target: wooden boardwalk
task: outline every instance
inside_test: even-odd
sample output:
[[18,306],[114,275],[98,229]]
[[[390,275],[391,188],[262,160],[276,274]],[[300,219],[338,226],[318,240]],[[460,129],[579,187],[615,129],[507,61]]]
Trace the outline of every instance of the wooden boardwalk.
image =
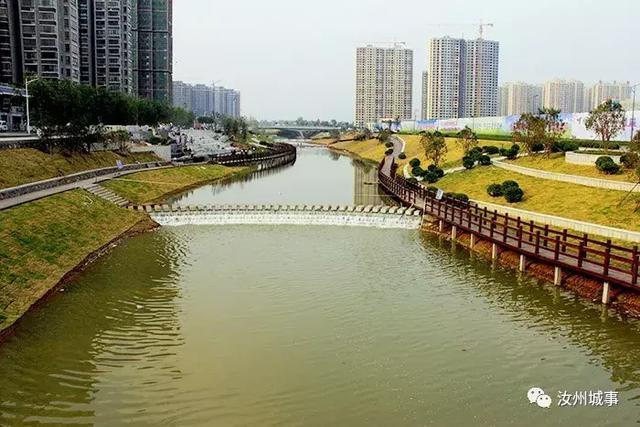
[[496,259],[498,248],[507,249],[520,255],[520,266],[522,271],[525,267],[527,259],[544,263],[555,267],[555,282],[559,285],[562,278],[562,272],[566,270],[603,282],[603,301],[608,302],[609,296],[609,284],[615,284],[629,289],[640,290],[638,282],[639,256],[638,246],[628,248],[613,244],[611,240],[602,240],[593,238],[586,234],[578,235],[566,229],[562,230],[554,229],[548,225],[524,221],[519,217],[513,217],[479,207],[475,204],[444,197],[440,200],[436,200],[436,195],[420,185],[411,182],[396,174],[396,167],[393,156],[389,156],[380,165],[378,174],[379,182],[383,189],[404,203],[423,210],[427,214],[438,220],[441,232],[448,226],[454,239],[458,231],[470,232],[472,245],[479,238],[492,243],[492,257]]

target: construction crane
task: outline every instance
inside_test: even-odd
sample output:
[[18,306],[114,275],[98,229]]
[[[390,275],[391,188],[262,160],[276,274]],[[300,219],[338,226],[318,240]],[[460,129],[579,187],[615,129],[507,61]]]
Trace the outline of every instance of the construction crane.
[[485,29],[489,27],[493,28],[495,24],[491,23],[484,23],[481,19],[479,23],[451,23],[437,24],[439,23],[426,24],[426,26],[441,27],[456,27],[473,26],[477,27],[479,31],[478,34],[480,39],[482,39],[484,35]]
[[491,23],[483,23],[481,19],[479,26],[479,38],[482,39],[484,34],[484,29],[485,27],[489,27],[493,28],[495,24]]

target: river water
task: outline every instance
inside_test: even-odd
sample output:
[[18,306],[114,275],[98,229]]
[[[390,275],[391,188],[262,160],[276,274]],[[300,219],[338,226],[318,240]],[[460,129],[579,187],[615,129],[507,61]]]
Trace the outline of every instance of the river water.
[[[416,231],[314,226],[188,226],[169,228],[131,239],[88,268],[77,280],[41,308],[28,314],[11,338],[0,347],[0,425],[46,424],[153,425],[309,425],[313,426],[528,425],[628,425],[640,422],[640,327],[565,292],[490,265],[461,248]],[[352,204],[376,197],[375,169],[317,149],[303,149],[297,164],[251,179],[218,186],[206,186],[177,198],[180,203],[261,203]],[[558,407],[558,391],[617,391],[618,405]],[[542,387],[554,402],[548,410],[529,403],[525,395],[532,386]]]

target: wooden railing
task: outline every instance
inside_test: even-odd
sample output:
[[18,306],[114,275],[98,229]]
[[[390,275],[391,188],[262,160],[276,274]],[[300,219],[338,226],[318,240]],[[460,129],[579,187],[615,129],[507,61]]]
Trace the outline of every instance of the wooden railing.
[[525,256],[607,282],[614,283],[638,290],[639,262],[639,251],[637,245],[630,248],[614,244],[611,240],[601,240],[585,234],[577,234],[566,229],[561,230],[555,229],[546,224],[539,224],[532,221],[524,221],[519,217],[514,217],[480,207],[477,204],[445,197],[437,201],[435,193],[396,174],[396,167],[392,164],[390,177],[385,174],[381,165],[378,172],[379,182],[382,188],[404,203],[414,206],[447,224]]

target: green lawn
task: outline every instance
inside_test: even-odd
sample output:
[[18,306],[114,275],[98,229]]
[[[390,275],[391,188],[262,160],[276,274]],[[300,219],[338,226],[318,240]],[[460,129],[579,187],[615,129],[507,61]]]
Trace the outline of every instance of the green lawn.
[[6,210],[0,211],[0,236],[2,243],[0,247],[0,330],[4,329],[14,322],[61,280],[66,273],[71,270],[90,254],[110,242],[145,218],[144,214],[122,209],[83,190],[73,190]]
[[577,175],[610,180],[637,182],[635,175],[632,171],[622,171],[618,174],[614,175],[608,175],[601,172],[593,165],[577,165],[566,163],[564,157],[564,153],[555,153],[548,158],[544,155],[538,154],[522,157],[509,162],[519,166],[535,169],[539,169],[547,171],[573,175]]
[[142,163],[160,160],[154,153],[140,153],[123,156],[111,151],[97,152],[89,154],[76,154],[68,156],[59,153],[50,155],[35,149],[23,149],[0,150],[0,188],[6,188],[41,180],[47,179],[92,169],[116,166],[116,161],[120,160],[125,164],[138,162]]
[[103,186],[112,190],[133,203],[140,204],[159,201],[163,198],[178,191],[227,177],[232,175],[250,170],[250,168],[240,167],[227,167],[219,165],[196,165],[187,167],[169,168],[140,172],[105,182]]
[[[633,194],[621,207],[619,204],[627,194],[626,192],[600,189],[561,182],[535,178],[489,166],[447,175],[435,185],[447,191],[464,193],[473,199],[569,218],[620,228],[640,231],[640,212],[634,212],[636,202],[640,202],[640,194]],[[525,193],[525,197],[522,202],[514,204],[508,204],[503,197],[493,198],[486,193],[486,187],[492,183],[501,183],[506,180],[516,180]]]

